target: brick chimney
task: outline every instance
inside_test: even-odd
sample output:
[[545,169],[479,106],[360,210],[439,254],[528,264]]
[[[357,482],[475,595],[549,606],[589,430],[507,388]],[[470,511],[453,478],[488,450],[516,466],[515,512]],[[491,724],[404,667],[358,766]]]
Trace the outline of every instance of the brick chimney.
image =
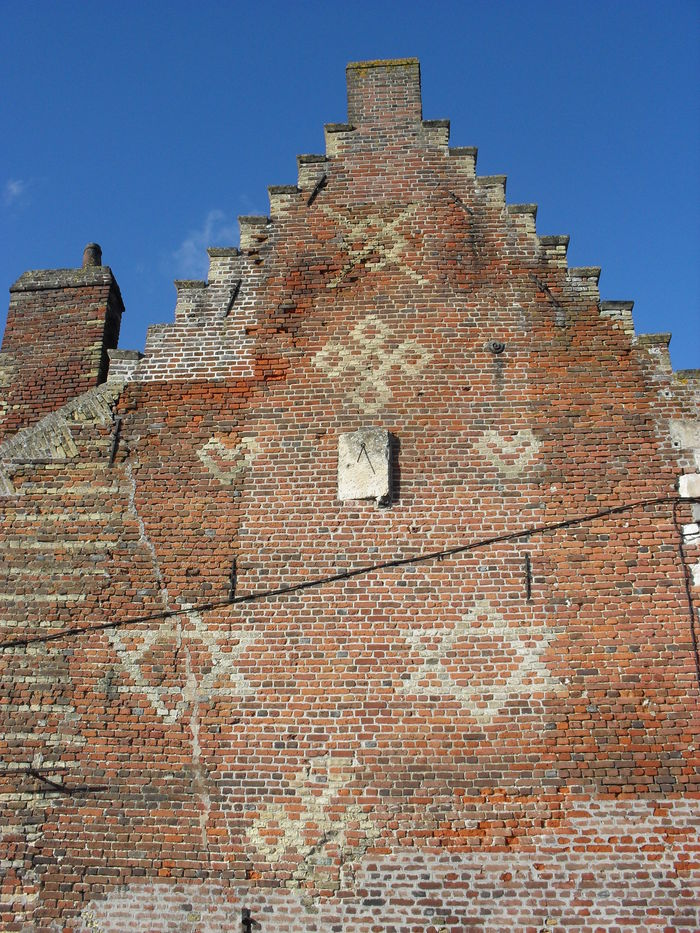
[[102,265],[101,248],[94,242],[85,247],[81,268],[32,271],[25,272],[10,289],[10,302],[7,323],[0,353],[0,439],[30,425],[76,396],[105,381],[109,363],[107,351],[116,347],[124,308],[119,288],[110,268]]
[[416,58],[401,59],[349,63],[346,69],[348,104],[348,123],[359,126],[376,123],[397,124],[418,124],[422,117],[420,66]]

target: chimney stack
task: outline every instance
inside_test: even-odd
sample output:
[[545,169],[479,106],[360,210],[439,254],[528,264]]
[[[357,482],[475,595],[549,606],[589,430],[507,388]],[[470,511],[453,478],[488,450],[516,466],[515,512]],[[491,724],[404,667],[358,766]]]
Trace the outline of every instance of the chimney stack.
[[117,347],[123,304],[119,288],[110,268],[102,264],[102,251],[97,243],[89,243],[83,251],[82,268],[26,271],[10,289],[10,304],[0,358],[0,439],[30,425],[84,392],[106,380],[109,365],[108,350]]
[[88,267],[101,266],[102,264],[102,250],[99,244],[93,242],[86,245],[83,253],[82,268],[84,269]]

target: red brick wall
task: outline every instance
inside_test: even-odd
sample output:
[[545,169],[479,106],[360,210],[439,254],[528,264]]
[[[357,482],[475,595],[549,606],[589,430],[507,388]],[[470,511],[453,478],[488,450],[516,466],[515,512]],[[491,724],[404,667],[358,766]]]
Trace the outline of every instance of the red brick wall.
[[0,355],[0,438],[9,436],[106,379],[108,365],[107,349],[117,346],[123,304],[119,289],[108,267],[93,266],[80,269],[27,272],[10,288],[11,298],[6,328]]
[[[71,457],[18,466],[5,445],[2,550],[5,561],[3,735],[6,871],[0,915],[7,930],[244,930],[243,909],[262,931],[691,931],[698,929],[698,724],[697,609],[700,556],[692,500],[697,464],[697,375],[671,373],[663,339],[633,336],[629,303],[599,302],[596,269],[566,269],[565,238],[537,238],[532,205],[505,206],[502,180],[474,176],[475,150],[448,149],[446,121],[421,122],[417,62],[349,67],[349,124],[327,126],[327,156],[300,158],[298,188],[271,188],[271,218],[243,218],[240,250],[212,250],[209,283],[180,283],[174,324],[156,328],[126,385],[116,378],[45,429],[71,432]],[[364,426],[385,429],[394,437],[390,503],[337,499],[338,437]]]

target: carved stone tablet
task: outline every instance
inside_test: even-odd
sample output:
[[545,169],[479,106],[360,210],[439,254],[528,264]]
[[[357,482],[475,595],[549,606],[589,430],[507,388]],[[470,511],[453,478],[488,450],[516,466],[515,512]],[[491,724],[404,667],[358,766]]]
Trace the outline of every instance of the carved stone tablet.
[[387,504],[390,498],[390,441],[389,432],[380,428],[364,428],[352,433],[339,435],[338,458],[338,496],[340,500],[373,498],[382,504]]

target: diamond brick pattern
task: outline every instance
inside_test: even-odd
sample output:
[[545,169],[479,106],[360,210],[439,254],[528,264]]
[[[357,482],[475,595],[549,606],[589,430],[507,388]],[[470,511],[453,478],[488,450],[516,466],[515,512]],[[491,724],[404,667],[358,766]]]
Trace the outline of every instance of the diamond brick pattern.
[[[150,329],[144,354],[115,348],[122,300],[111,270],[103,266],[26,273],[14,284],[0,367],[0,930],[46,933],[230,933],[443,933],[568,930],[584,933],[694,933],[700,926],[698,607],[700,596],[699,373],[671,371],[667,335],[635,335],[630,301],[600,299],[597,267],[567,268],[567,235],[538,235],[535,204],[507,205],[504,176],[477,177],[475,148],[449,146],[449,121],[422,119],[419,62],[409,59],[349,64],[347,122],[326,125],[326,153],[299,155],[297,183],[270,187],[270,217],[242,217],[240,245],[210,249],[208,281],[179,281],[173,320]],[[353,472],[342,439],[358,439],[362,470]],[[381,489],[371,483],[371,449],[383,464]]]

